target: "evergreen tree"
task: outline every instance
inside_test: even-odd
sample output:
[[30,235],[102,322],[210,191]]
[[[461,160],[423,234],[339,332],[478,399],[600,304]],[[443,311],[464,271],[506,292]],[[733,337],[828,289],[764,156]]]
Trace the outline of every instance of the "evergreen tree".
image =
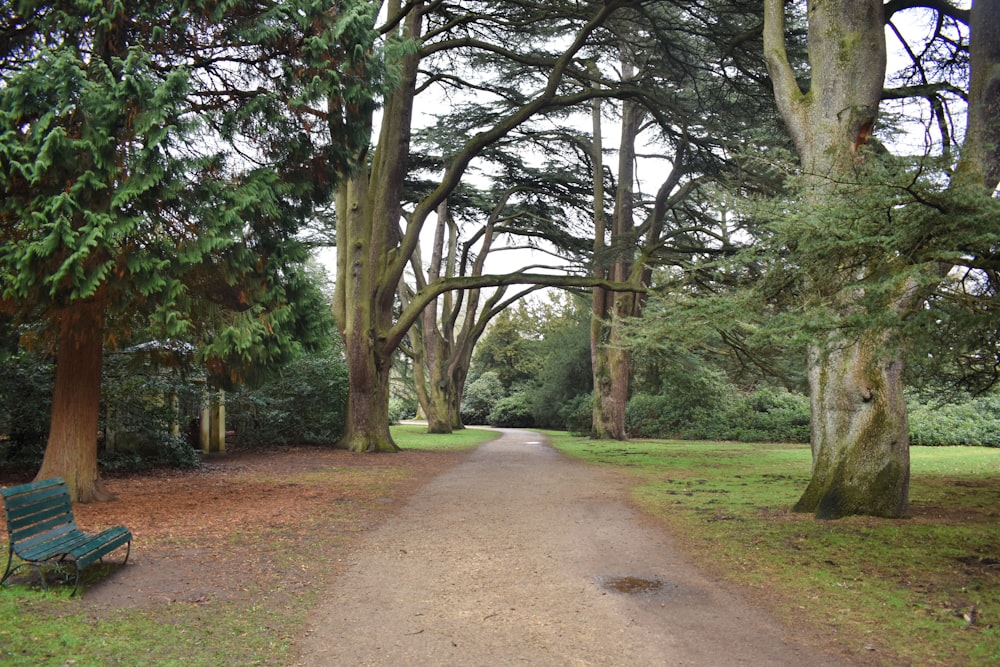
[[[7,47],[0,56],[0,222],[0,305],[16,318],[45,321],[57,358],[50,436],[39,477],[64,476],[76,500],[104,498],[95,458],[103,344],[126,337],[136,317],[145,318],[161,335],[204,340],[211,369],[224,377],[240,373],[225,362],[237,360],[246,366],[284,356],[294,344],[290,332],[306,321],[292,303],[301,289],[289,275],[304,256],[293,240],[298,225],[328,197],[334,174],[351,171],[356,145],[368,137],[350,133],[349,113],[370,102],[378,70],[367,65],[373,54],[357,46],[374,37],[365,31],[368,3],[258,2],[217,1],[144,3],[79,0],[61,3],[9,2],[0,13],[0,31]],[[335,129],[332,140],[314,129],[324,124]]]
[[[884,20],[912,4],[874,1],[842,4],[810,3],[808,12],[811,80],[805,88],[782,55],[783,8],[776,2],[767,2],[766,53],[778,103],[800,156],[802,199],[794,210],[783,209],[781,221],[774,225],[790,278],[785,284],[799,296],[802,315],[815,334],[810,357],[813,465],[812,481],[795,508],[829,519],[854,513],[901,517],[907,510],[909,470],[907,414],[902,392],[904,360],[915,344],[915,322],[925,325],[924,340],[944,318],[937,306],[965,292],[989,297],[976,282],[990,284],[988,258],[996,248],[995,204],[987,197],[997,180],[982,149],[995,134],[994,119],[976,125],[974,105],[991,103],[970,89],[969,127],[957,170],[949,181],[951,130],[941,124],[944,149],[937,163],[925,157],[912,161],[888,154],[883,146],[871,141],[882,99],[910,95],[926,96],[937,120],[943,119],[941,91],[954,90],[960,82],[949,62],[940,60],[942,43],[960,63],[966,38],[960,25],[969,14],[947,3],[930,3],[937,17],[926,49],[912,49],[917,83],[889,93],[884,90],[885,51]],[[995,65],[984,48],[972,61],[972,81],[984,81]],[[986,21],[972,40],[995,38]],[[975,193],[962,176],[971,165]],[[950,357],[948,342],[933,353]]]

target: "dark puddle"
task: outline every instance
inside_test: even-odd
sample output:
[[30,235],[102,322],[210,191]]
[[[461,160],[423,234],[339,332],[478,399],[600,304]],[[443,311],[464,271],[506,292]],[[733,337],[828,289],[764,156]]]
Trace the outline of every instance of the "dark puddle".
[[631,576],[606,576],[597,578],[598,584],[604,589],[612,592],[631,595],[650,594],[660,592],[664,590],[667,584],[663,581],[659,579],[654,579]]

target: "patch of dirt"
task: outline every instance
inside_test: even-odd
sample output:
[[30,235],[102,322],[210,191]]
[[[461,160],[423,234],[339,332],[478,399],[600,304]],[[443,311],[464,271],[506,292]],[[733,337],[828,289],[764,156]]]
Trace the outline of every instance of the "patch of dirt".
[[[267,578],[269,586],[293,590],[334,575],[353,541],[396,509],[423,482],[461,460],[466,454],[441,451],[407,451],[391,455],[360,455],[338,450],[307,447],[292,447],[269,451],[237,452],[209,456],[199,468],[191,470],[161,470],[148,473],[105,477],[106,486],[117,496],[111,502],[73,505],[78,525],[89,533],[114,525],[126,525],[133,533],[133,545],[126,568],[117,567],[126,553],[123,548],[105,558],[110,567],[85,569],[83,603],[94,608],[145,606],[177,601],[199,603],[247,595],[253,584]],[[292,568],[283,571],[274,554],[251,548],[255,536],[274,531],[289,549],[316,547],[325,555],[322,573]],[[19,472],[0,472],[0,486],[29,481]],[[11,581],[16,584],[37,583],[37,575],[25,568]],[[0,533],[6,537],[6,524],[0,515]]]
[[567,458],[545,444],[539,433],[502,429],[502,438],[481,445],[464,461],[425,484],[407,503],[355,545],[345,568],[316,609],[298,649],[300,667],[339,665],[612,665],[808,665],[822,667],[867,663],[867,657],[853,650],[847,658],[828,648],[814,628],[783,626],[766,612],[766,604],[715,580],[693,566],[661,524],[636,510],[628,499],[629,480],[618,473]]

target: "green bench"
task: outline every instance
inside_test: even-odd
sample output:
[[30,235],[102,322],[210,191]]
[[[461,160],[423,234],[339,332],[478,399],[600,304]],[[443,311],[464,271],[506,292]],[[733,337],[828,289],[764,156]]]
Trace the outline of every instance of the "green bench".
[[[132,536],[129,530],[122,526],[113,527],[94,535],[83,533],[75,523],[68,489],[63,479],[55,478],[1,489],[4,502],[8,536],[8,562],[4,573],[0,580],[0,586],[21,567],[32,566],[38,569],[43,587],[48,588],[40,567],[49,562],[71,563],[76,574],[72,595],[76,593],[79,583],[80,571],[109,553],[124,545],[127,549],[123,565],[128,561]],[[12,568],[14,555],[23,562]]]

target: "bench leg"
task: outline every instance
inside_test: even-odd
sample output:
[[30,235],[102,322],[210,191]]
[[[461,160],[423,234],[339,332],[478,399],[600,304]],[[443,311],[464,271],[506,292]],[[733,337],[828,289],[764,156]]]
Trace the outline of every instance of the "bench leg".
[[0,586],[3,586],[7,579],[12,573],[11,569],[13,556],[12,550],[8,550],[8,558],[6,567],[3,575],[0,579]]

